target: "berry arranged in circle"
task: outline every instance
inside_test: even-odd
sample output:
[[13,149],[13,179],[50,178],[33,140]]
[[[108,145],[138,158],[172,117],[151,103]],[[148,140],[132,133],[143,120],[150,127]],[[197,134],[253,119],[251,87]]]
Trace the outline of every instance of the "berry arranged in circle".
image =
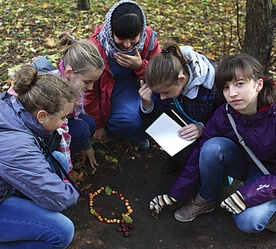
[[[133,210],[128,200],[122,195],[124,194],[118,194],[118,192],[114,190],[113,190],[107,186],[105,188],[103,187],[100,188],[93,193],[89,193],[89,205],[90,213],[96,217],[100,222],[105,222],[109,224],[113,224],[116,223],[118,224],[126,222],[127,223],[132,223],[132,219],[129,215],[133,213]],[[119,199],[124,202],[126,208],[126,212],[124,213],[122,213],[122,217],[116,218],[112,218],[102,217],[100,213],[93,208],[93,205],[95,201],[96,196],[97,196],[102,193],[103,189],[106,194],[106,195],[110,196],[111,195],[115,195],[119,196]]]

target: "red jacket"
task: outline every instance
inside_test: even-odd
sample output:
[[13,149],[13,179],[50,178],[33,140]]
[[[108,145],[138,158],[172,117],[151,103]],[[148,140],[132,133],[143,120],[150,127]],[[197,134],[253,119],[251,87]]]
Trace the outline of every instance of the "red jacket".
[[[93,90],[89,91],[88,89],[85,93],[84,106],[86,113],[93,117],[96,121],[97,125],[97,129],[104,128],[106,125],[110,114],[111,106],[110,98],[114,85],[114,80],[113,75],[108,64],[108,59],[105,51],[101,45],[98,35],[104,24],[101,24],[95,28],[93,35],[88,39],[96,44],[101,55],[105,62],[105,68],[100,78],[94,85]],[[143,60],[140,69],[134,71],[138,78],[144,78],[145,71],[148,61],[153,55],[161,52],[161,49],[157,40],[154,32],[154,45],[152,50],[148,50],[150,45],[153,32],[151,28],[147,26],[146,29],[146,38],[145,42],[144,47],[140,54]]]

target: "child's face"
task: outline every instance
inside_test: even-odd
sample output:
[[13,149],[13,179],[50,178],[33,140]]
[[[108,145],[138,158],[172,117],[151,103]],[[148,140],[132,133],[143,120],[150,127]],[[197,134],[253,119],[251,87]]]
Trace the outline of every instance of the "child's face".
[[73,107],[74,103],[69,103],[67,102],[64,109],[56,115],[53,117],[49,115],[47,116],[43,122],[41,122],[42,126],[49,132],[51,132],[55,130],[61,126],[62,124],[66,122],[66,117],[69,113],[70,111]]
[[188,80],[188,77],[184,75],[182,71],[181,71],[178,76],[176,83],[170,85],[164,82],[162,83],[160,83],[154,87],[151,88],[152,91],[160,94],[161,101],[162,100],[169,98],[175,99],[176,98],[182,93],[184,88],[187,84]]
[[183,87],[182,85],[178,84],[174,84],[170,86],[157,86],[153,88],[152,87],[152,91],[160,94],[161,101],[162,100],[169,98],[173,98],[172,99],[176,98],[182,93]]
[[92,90],[95,82],[98,80],[102,73],[102,70],[100,69],[91,69],[91,70],[84,74],[77,74],[71,73],[70,78],[69,78],[71,83],[73,84],[75,88],[82,91],[82,92],[86,90]]
[[140,38],[140,34],[139,34],[135,37],[130,38],[126,39],[121,39],[114,34],[113,35],[114,41],[116,45],[120,48],[125,51],[128,51],[134,47],[138,42]]
[[250,79],[250,80],[245,78],[240,71],[237,70],[236,74],[236,78],[231,81],[226,83],[224,86],[223,90],[223,94],[226,100],[229,104],[231,106],[236,110],[240,112],[243,115],[247,116],[254,115],[257,111],[257,105],[258,95],[263,86],[263,81],[264,80],[260,79],[257,81]]

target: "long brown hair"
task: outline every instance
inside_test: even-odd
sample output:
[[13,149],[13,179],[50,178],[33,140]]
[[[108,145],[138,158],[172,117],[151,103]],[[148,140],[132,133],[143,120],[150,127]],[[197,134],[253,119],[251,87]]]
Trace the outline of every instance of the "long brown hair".
[[237,54],[226,57],[222,60],[218,66],[215,77],[215,84],[218,90],[222,92],[224,86],[227,82],[231,81],[236,78],[236,74],[237,70],[241,70],[245,78],[249,80],[253,79],[255,81],[262,78],[264,82],[262,90],[259,92],[258,99],[257,107],[258,109],[263,107],[272,105],[272,104],[276,103],[276,90],[275,83],[272,77],[263,75],[264,71],[260,63],[252,56],[248,54]]
[[163,46],[161,53],[153,56],[149,61],[146,70],[145,75],[146,81],[150,88],[157,86],[164,85],[169,86],[173,85],[177,83],[179,73],[183,70],[183,73],[190,74],[186,64],[186,60],[180,48],[175,41],[166,41]]
[[17,73],[13,88],[16,93],[19,100],[21,102],[28,112],[33,113],[38,110],[46,110],[49,114],[54,116],[64,109],[66,103],[74,103],[76,96],[76,94],[72,86],[60,77],[50,74],[38,75],[36,69],[30,65],[26,65]]

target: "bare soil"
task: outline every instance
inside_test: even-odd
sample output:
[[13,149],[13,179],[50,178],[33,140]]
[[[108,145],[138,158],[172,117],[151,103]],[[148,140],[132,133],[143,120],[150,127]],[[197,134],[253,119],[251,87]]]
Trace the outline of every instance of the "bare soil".
[[[116,190],[129,200],[130,204],[134,211],[132,216],[134,228],[130,232],[130,236],[126,238],[123,233],[116,231],[120,224],[108,224],[104,222],[99,222],[96,217],[90,214],[88,199],[80,198],[78,204],[66,210],[65,214],[72,219],[75,225],[75,235],[69,249],[85,249],[92,248],[115,249],[138,249],[145,248],[166,249],[177,248],[202,249],[206,248],[257,249],[276,248],[276,238],[275,233],[266,230],[259,234],[247,234],[239,230],[232,220],[231,214],[218,206],[213,212],[199,216],[194,221],[186,223],[178,223],[173,216],[174,211],[181,207],[185,203],[179,203],[165,208],[158,219],[153,218],[149,210],[149,202],[154,196],[168,192],[173,183],[180,173],[181,169],[172,174],[164,173],[161,169],[161,164],[167,156],[153,141],[149,151],[137,152],[127,141],[118,141],[107,147],[96,145],[98,161],[102,164],[93,175],[92,170],[87,167],[76,170],[85,176],[80,186],[86,194],[92,193],[101,187],[109,186],[112,190]],[[95,200],[93,207],[101,213],[103,217],[112,218],[119,218],[126,209],[124,202],[114,195],[108,196],[103,191]],[[221,199],[235,190],[235,185],[222,190]],[[113,156],[118,159],[118,163],[108,163],[106,155]]]

